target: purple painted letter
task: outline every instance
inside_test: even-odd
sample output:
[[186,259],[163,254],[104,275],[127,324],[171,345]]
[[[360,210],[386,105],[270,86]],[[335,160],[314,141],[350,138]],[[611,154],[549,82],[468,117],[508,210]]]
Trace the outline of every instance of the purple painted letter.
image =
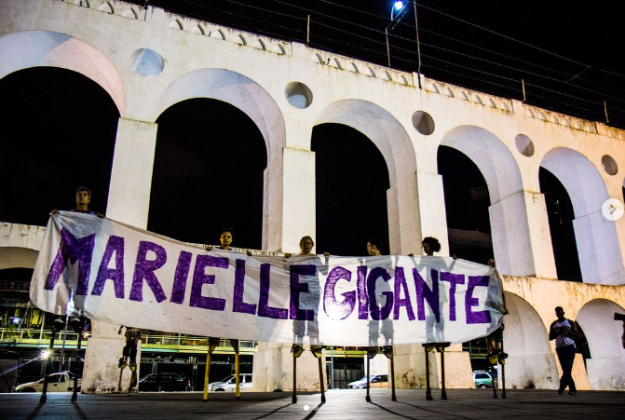
[[207,297],[202,296],[202,288],[204,284],[214,284],[215,280],[215,275],[210,275],[205,273],[207,267],[228,268],[229,258],[223,258],[206,255],[197,255],[191,292],[190,306],[213,310],[222,311],[225,309],[225,299],[219,298]]
[[304,310],[299,308],[300,293],[307,292],[309,291],[308,283],[299,283],[299,275],[305,275],[314,276],[316,273],[316,265],[296,265],[290,267],[290,288],[291,292],[290,309],[290,319],[305,320],[314,320],[315,311],[311,309]]
[[[106,280],[113,280],[116,299],[124,299],[124,238],[116,236],[110,236],[108,243],[103,256],[95,283],[91,293],[93,295],[99,296],[102,294]],[[108,266],[112,257],[113,253],[115,253],[115,268],[110,269]]]
[[465,284],[465,276],[461,274],[454,274],[446,272],[440,272],[440,280],[450,282],[449,303],[450,321],[456,321],[456,295],[455,297],[456,289],[456,285],[461,284]]
[[435,316],[437,322],[440,322],[440,305],[439,290],[438,271],[432,268],[431,270],[432,290],[428,287],[425,281],[421,276],[415,267],[413,270],[413,275],[415,283],[417,297],[418,315],[418,320],[422,321],[426,319],[425,314],[425,306],[424,301],[426,299]]
[[[154,272],[163,266],[167,260],[166,250],[161,246],[148,241],[140,241],[133,277],[133,281],[129,298],[131,300],[140,302],[143,301],[143,280],[145,279],[148,285],[155,295],[157,302],[161,302],[165,300],[166,296]],[[146,258],[149,251],[153,252],[157,257],[153,260],[147,260]]]
[[172,293],[170,301],[177,304],[182,304],[184,300],[188,275],[192,259],[192,253],[185,251],[181,251],[175,273],[174,277],[174,281],[172,289]]
[[356,292],[354,291],[345,292],[341,294],[344,298],[342,302],[338,303],[336,299],[335,292],[336,283],[342,279],[350,282],[352,274],[351,271],[339,266],[337,266],[330,272],[326,280],[324,291],[324,311],[332,320],[342,320],[348,317],[353,311],[355,307],[356,296]]
[[256,305],[254,304],[245,303],[243,299],[245,291],[244,292],[245,283],[244,285],[245,277],[245,260],[237,259],[236,261],[235,282],[234,286],[233,307],[233,312],[245,313],[253,315],[257,314],[256,313]]
[[489,285],[490,277],[488,276],[469,276],[468,287],[465,298],[466,320],[467,324],[490,323],[491,319],[489,311],[483,311],[473,312],[472,307],[479,305],[479,301],[477,298],[473,298],[473,292],[476,286],[486,287]]
[[279,319],[287,319],[288,313],[286,309],[270,307],[269,304],[270,276],[270,264],[261,264],[260,271],[260,296],[259,301],[258,316]]
[[[380,277],[384,282],[388,282],[391,278],[385,268],[381,267],[374,267],[369,274],[367,281],[367,290],[369,298],[369,305],[371,317],[374,320],[383,320],[388,318],[393,306],[393,292],[387,290],[379,293],[386,298],[384,305],[381,309],[378,305],[376,294],[376,282]],[[384,286],[389,289],[387,285]]]
[[[407,285],[404,273],[404,267],[396,267],[395,272],[394,291],[394,295],[395,299],[393,311],[393,319],[399,319],[399,312],[401,307],[405,305],[408,318],[408,320],[413,321],[415,318],[414,312],[411,303],[410,294]],[[404,294],[405,298],[401,299],[402,289]]]
[[61,243],[59,249],[48,274],[44,288],[46,290],[53,290],[64,270],[67,267],[68,259],[73,265],[78,261],[79,266],[78,271],[78,282],[76,292],[79,296],[88,294],[88,284],[95,241],[95,233],[91,235],[78,239],[73,236],[70,232],[63,228],[61,232]]

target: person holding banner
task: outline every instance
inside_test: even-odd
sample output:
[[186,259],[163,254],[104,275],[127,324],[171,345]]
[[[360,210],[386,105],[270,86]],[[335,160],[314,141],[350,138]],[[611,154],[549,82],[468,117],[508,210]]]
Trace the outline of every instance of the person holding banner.
[[[318,275],[316,270],[327,272],[325,265],[318,256],[312,253],[314,243],[313,238],[307,235],[301,238],[300,243],[300,252],[299,257],[295,261],[302,259],[302,266],[315,266],[315,273],[307,276],[306,288],[307,292],[296,305],[301,309],[312,309],[317,313],[319,309],[321,298],[321,288]],[[311,345],[319,345],[319,328],[317,319],[308,319],[304,320],[298,319],[293,320],[294,346],[302,346],[304,337],[308,335]],[[330,253],[324,252],[323,257],[329,257]],[[287,254],[287,258],[292,257]]]
[[[319,340],[319,322],[317,318],[321,300],[321,288],[318,271],[327,272],[327,264],[322,263],[319,257],[311,252],[315,243],[309,235],[300,238],[300,255],[293,260],[302,264],[292,264],[303,267],[299,273],[306,277],[307,282],[296,284],[306,293],[295,300],[294,304],[297,314],[297,318],[293,320],[293,342],[291,350],[293,357],[293,389],[292,402],[297,403],[296,391],[297,387],[297,359],[304,353],[303,341],[305,336],[309,336],[310,350],[318,361],[321,396],[321,402],[326,403],[323,381],[322,354],[323,346]],[[308,318],[302,319],[299,313],[300,309],[304,311],[313,310],[313,319]],[[286,259],[292,258],[290,254],[285,254]],[[330,253],[324,252],[324,257],[329,257]]]
[[[106,217],[101,213],[93,211],[89,209],[89,205],[91,201],[92,193],[90,189],[83,186],[84,187],[79,187],[76,191],[75,197],[76,207],[68,211],[86,214],[95,215],[100,218]],[[54,209],[50,212],[50,216],[56,214],[59,210]]]
[[427,237],[423,239],[422,243],[422,247],[425,254],[425,255],[429,256],[433,256],[434,252],[439,252],[441,249],[441,245],[437,238],[431,237]]
[[[234,230],[231,228],[222,228],[219,240],[221,245],[216,248],[218,249],[231,251],[230,246],[233,240]],[[208,245],[204,248],[208,251],[213,249],[213,245]]]

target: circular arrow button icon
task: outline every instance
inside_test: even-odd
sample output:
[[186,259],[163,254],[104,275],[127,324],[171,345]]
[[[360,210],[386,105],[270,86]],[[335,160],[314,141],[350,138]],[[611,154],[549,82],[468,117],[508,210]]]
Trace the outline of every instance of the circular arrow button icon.
[[603,203],[602,208],[602,213],[604,217],[608,220],[612,221],[616,221],[620,219],[623,215],[625,213],[625,209],[623,203],[619,200],[614,198],[610,198]]

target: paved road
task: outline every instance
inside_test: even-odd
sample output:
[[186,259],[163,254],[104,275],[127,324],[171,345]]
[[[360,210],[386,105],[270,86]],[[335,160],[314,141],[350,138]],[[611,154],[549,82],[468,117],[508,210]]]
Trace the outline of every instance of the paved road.
[[208,402],[202,402],[202,393],[143,393],[135,395],[79,395],[78,403],[74,405],[70,403],[70,394],[50,393],[47,404],[39,405],[39,394],[0,394],[0,418],[4,420],[63,419],[93,420],[132,419],[180,419],[185,420],[204,419],[252,419],[376,419],[485,419],[560,419],[564,420],[625,419],[625,392],[582,391],[577,396],[559,395],[554,391],[540,390],[509,390],[507,399],[493,399],[491,390],[448,390],[448,401],[440,401],[440,392],[434,391],[435,401],[425,401],[424,390],[397,390],[397,402],[392,402],[389,390],[372,390],[372,403],[365,402],[365,392],[360,390],[335,390],[327,392],[327,403],[321,406],[319,393],[301,393],[297,404],[291,404],[290,393],[245,393],[240,401],[234,400],[232,393],[210,393]]

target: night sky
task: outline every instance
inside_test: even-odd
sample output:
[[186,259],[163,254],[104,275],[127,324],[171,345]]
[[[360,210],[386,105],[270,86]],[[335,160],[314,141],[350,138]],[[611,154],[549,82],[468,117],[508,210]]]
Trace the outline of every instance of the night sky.
[[[625,78],[625,46],[621,12],[613,1],[579,2],[510,1],[450,2],[419,0],[419,18],[423,65],[421,70],[426,76],[510,98],[521,99],[519,79],[524,78],[528,86],[528,102],[603,122],[603,99],[607,100],[612,125],[625,127]],[[118,112],[107,94],[91,80],[67,70],[40,68],[19,71],[0,80],[0,119],[3,150],[0,155],[1,221],[45,225],[51,208],[72,208],[76,186],[87,185],[94,191],[92,208],[105,213]],[[216,244],[222,226],[236,229],[234,246],[261,248],[263,170],[266,166],[266,153],[260,132],[246,116],[232,106],[209,99],[195,99],[174,106],[160,115],[148,229],[185,241]],[[340,255],[363,255],[367,237],[379,236],[388,250],[386,199],[388,171],[379,152],[365,136],[347,127],[330,124],[314,128],[312,146],[317,158],[317,232],[302,232],[316,237],[319,252],[326,251]],[[232,26],[299,41],[305,40],[306,16],[312,14],[312,46],[386,65],[383,29],[387,25],[391,1],[340,1],[343,5],[361,10],[356,12],[321,0],[304,2],[311,12],[292,7],[301,3],[272,0],[221,1],[199,6],[191,1],[153,1],[149,3]],[[442,151],[441,173],[463,181],[457,186],[446,175],[445,188],[450,204],[467,199],[467,189],[485,184],[478,171],[462,156]],[[412,9],[392,32],[392,67],[403,70],[417,70]],[[469,217],[448,211],[449,227],[489,231],[482,213]],[[440,14],[448,14],[552,52],[548,54]],[[360,151],[356,157],[347,153],[354,148]],[[338,163],[350,159],[346,170]]]

